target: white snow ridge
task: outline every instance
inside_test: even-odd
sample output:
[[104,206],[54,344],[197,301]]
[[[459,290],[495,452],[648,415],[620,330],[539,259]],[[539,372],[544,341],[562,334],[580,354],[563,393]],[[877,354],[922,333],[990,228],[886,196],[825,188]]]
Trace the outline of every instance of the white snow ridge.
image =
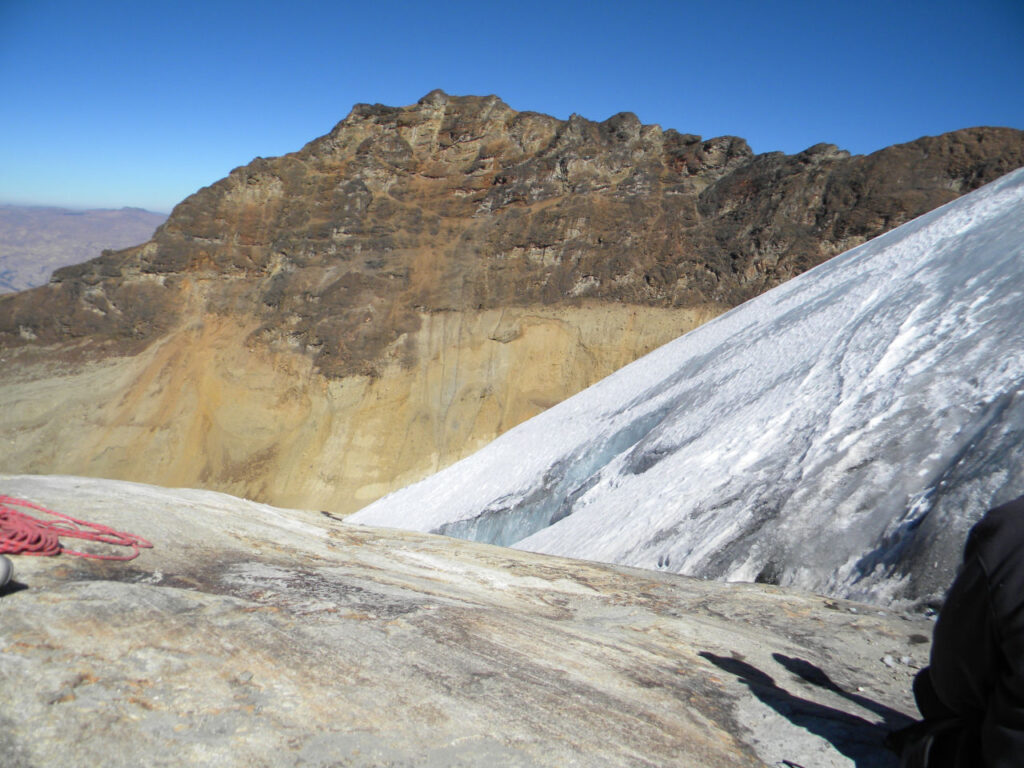
[[349,518],[355,522],[437,532],[535,551],[731,580],[757,580],[886,604],[923,603],[941,594],[955,569],[967,530],[986,508],[1024,494],[1024,168],[818,267],[679,338],[509,432],[468,458],[415,485],[385,497]]

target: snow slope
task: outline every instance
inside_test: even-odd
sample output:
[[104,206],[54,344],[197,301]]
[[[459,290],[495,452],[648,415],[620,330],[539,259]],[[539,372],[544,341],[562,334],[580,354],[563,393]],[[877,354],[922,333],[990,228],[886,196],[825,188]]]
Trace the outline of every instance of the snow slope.
[[930,599],[941,594],[955,569],[966,531],[987,507],[1024,493],[1024,169],[850,251],[664,346],[501,437],[462,462],[371,505],[348,519],[355,522],[431,531],[543,552],[733,580],[757,580],[883,603]]

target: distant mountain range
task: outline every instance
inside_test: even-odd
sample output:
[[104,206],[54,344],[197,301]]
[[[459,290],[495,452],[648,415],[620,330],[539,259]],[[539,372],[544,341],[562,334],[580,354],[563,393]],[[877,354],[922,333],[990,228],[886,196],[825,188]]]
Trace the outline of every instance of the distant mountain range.
[[137,208],[74,210],[64,208],[0,204],[0,292],[19,291],[45,284],[54,269],[82,262],[101,255],[104,250],[119,249],[145,242],[152,237],[155,229],[166,220],[167,216]]
[[349,512],[462,458],[511,428],[682,333],[844,251],[1024,165],[1024,131],[973,127],[856,157],[825,143],[795,155],[753,153],[740,137],[703,138],[648,124],[625,112],[600,123],[512,110],[496,97],[455,97],[436,91],[410,106],[359,105],[330,132],[288,156],[256,160],[181,202],[148,243],[57,270],[49,285],[0,298],[0,393],[9,407],[0,412],[2,466],[9,471],[82,474],[215,489],[287,506]]

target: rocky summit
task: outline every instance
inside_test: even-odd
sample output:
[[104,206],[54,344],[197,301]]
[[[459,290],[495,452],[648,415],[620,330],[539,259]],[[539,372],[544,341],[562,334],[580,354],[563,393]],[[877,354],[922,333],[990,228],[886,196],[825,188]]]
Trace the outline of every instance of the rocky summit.
[[47,286],[0,298],[0,390],[8,406],[0,416],[2,467],[8,471],[75,473],[218,489],[275,503],[348,512],[462,457],[512,427],[670,339],[837,254],[1023,165],[1024,131],[976,127],[856,156],[823,143],[796,155],[754,154],[740,137],[703,138],[645,124],[627,112],[598,123],[574,115],[567,120],[511,109],[496,97],[453,97],[436,90],[408,108],[359,105],[329,133],[286,157],[256,160],[181,202],[148,243],[59,270]]

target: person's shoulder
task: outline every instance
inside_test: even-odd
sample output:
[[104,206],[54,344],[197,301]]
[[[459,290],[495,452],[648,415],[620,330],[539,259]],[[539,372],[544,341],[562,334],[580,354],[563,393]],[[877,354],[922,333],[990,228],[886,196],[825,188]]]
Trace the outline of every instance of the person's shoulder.
[[969,538],[969,549],[975,551],[988,563],[992,565],[1010,558],[1024,563],[1024,496],[989,510],[972,529]]

